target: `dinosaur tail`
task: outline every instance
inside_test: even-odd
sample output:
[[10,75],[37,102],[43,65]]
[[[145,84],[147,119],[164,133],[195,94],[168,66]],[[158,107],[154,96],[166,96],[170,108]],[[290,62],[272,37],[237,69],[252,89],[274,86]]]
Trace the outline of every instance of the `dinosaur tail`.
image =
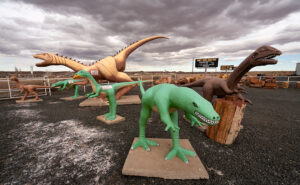
[[145,92],[142,81],[141,82],[140,78],[138,78],[139,85],[140,87],[140,91],[142,95],[142,97],[145,93]]
[[120,51],[116,54],[114,56],[117,66],[117,68],[119,72],[123,72],[125,70],[126,62],[127,57],[136,49],[142,45],[150,41],[160,38],[166,38],[167,40],[167,37],[161,36],[154,36],[150,37],[143,39],[131,44]]
[[36,88],[51,88],[51,86],[46,86],[38,85],[33,86]]
[[182,87],[202,87],[205,83],[206,80],[204,79],[197,81],[180,86]]
[[[139,81],[134,81],[130,82],[125,82],[113,84],[115,85],[115,89],[118,89],[128,86],[139,83]],[[140,81],[143,83],[144,82],[148,82],[146,81]]]

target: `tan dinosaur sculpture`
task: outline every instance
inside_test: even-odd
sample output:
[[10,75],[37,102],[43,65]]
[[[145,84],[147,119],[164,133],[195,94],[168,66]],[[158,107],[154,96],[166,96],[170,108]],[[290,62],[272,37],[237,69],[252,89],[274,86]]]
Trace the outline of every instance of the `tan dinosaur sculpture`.
[[[131,44],[123,49],[113,56],[108,56],[102,59],[95,61],[92,65],[88,66],[70,58],[65,57],[56,55],[51,53],[35,54],[34,58],[40,59],[45,61],[36,64],[37,67],[45,67],[51,65],[63,65],[70,68],[76,72],[81,70],[85,70],[89,72],[96,80],[107,80],[113,82],[124,82],[133,81],[127,74],[123,72],[125,69],[126,64],[126,60],[131,53],[136,49],[142,45],[150,41],[160,38],[168,38],[163,36],[154,36],[143,39]],[[123,95],[132,89],[135,85],[129,86],[122,89],[116,94],[116,99],[119,99]]]
[[35,100],[38,100],[39,99],[38,95],[39,94],[34,91],[38,88],[50,88],[50,86],[34,85],[25,85],[20,82],[16,76],[11,76],[10,79],[11,81],[15,81],[17,83],[17,87],[20,88],[22,94],[25,90],[25,94],[21,99],[21,101],[24,101],[29,94],[29,93],[34,95],[35,96]]

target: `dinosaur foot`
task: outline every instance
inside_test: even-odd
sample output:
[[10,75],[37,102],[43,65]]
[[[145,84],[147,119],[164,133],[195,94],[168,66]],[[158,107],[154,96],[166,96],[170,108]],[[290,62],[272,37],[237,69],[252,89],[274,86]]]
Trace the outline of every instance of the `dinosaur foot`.
[[80,96],[77,95],[73,95],[75,96],[71,96],[71,98],[76,98]]
[[159,144],[153,141],[146,138],[142,138],[140,137],[138,141],[134,144],[132,145],[131,149],[134,149],[140,146],[144,148],[146,151],[150,151],[150,149],[148,145],[153,146],[159,146]]
[[188,164],[188,159],[187,161],[186,155],[191,156],[195,156],[195,153],[192,151],[182,148],[179,146],[175,147],[174,146],[166,156],[165,159],[168,160],[169,160],[175,156],[179,157],[184,163]]
[[116,115],[113,115],[109,113],[107,113],[103,115],[105,116],[107,120],[114,120],[116,117]]

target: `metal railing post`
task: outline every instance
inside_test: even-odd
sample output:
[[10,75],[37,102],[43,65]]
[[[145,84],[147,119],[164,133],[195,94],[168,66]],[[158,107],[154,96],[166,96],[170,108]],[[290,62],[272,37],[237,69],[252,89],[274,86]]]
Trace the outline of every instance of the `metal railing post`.
[[48,77],[47,80],[49,88],[48,89],[50,96],[52,96],[52,94],[50,86],[51,84],[50,83],[50,79]]
[[9,77],[7,77],[8,86],[10,98],[12,98],[12,95],[10,85]]

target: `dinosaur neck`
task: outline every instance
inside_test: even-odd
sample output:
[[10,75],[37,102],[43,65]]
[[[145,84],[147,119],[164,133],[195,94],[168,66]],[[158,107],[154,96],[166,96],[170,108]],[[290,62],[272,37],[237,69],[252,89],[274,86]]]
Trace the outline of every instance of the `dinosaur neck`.
[[227,80],[227,84],[230,89],[233,89],[238,83],[241,79],[252,67],[251,63],[250,65],[251,59],[248,57],[231,73]]
[[114,56],[117,66],[118,71],[124,72],[126,65],[126,60],[129,55],[135,50],[142,45],[150,41],[160,38],[165,38],[167,37],[159,36],[152,36],[138,41],[128,46]]
[[17,87],[20,88],[24,87],[23,86],[23,84],[17,79],[15,79],[16,84],[17,82]]
[[191,97],[187,97],[187,94],[186,89],[185,89],[182,87],[176,87],[176,90],[172,91],[172,94],[170,95],[171,99],[171,103],[172,105],[170,106],[177,108],[182,108],[180,109],[185,110],[185,106],[187,102],[186,99],[186,98],[190,98]]
[[97,82],[92,75],[88,74],[86,78],[87,78],[92,86],[95,86],[99,84]]
[[52,54],[52,58],[51,65],[63,65],[70,68],[75,71],[79,71],[86,68],[87,66],[81,64],[73,60],[66,58],[62,57]]

